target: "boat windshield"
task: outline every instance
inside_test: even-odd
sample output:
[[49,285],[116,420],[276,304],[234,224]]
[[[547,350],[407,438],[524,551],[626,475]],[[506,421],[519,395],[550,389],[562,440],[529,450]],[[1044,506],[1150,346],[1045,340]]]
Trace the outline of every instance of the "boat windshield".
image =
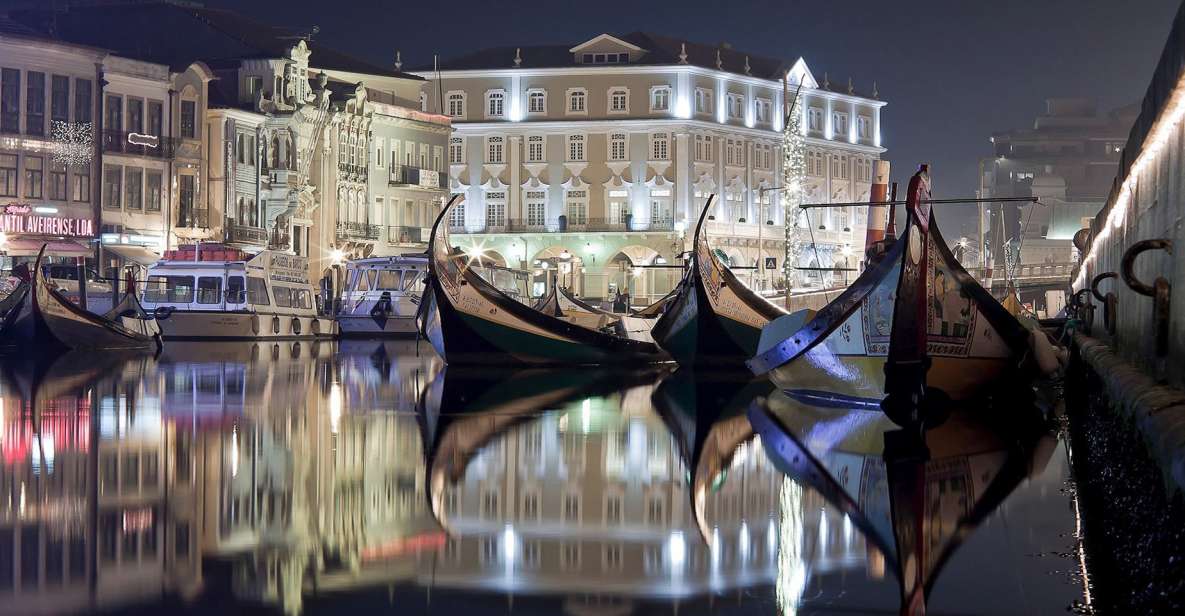
[[401,290],[400,282],[402,271],[396,271],[384,270],[379,272],[377,286],[377,290]]
[[169,275],[167,276],[150,276],[147,281],[144,296],[145,302],[156,303],[190,303],[194,302],[195,276]]
[[221,293],[223,279],[219,276],[202,276],[198,278],[197,287],[197,302],[201,304],[217,304],[222,302]]
[[265,280],[261,277],[247,277],[247,290],[248,300],[250,304],[258,306],[266,306],[271,305]]
[[244,287],[244,276],[228,276],[227,280],[226,297],[226,302],[239,304],[244,303],[246,295],[246,291]]

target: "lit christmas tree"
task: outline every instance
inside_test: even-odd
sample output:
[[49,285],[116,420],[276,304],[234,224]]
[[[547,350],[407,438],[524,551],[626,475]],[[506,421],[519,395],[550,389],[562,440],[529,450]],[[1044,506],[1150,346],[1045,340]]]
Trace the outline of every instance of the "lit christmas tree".
[[808,242],[803,234],[804,229],[798,224],[804,212],[799,207],[803,202],[806,171],[806,141],[802,126],[802,114],[799,110],[798,103],[801,83],[791,99],[787,80],[785,95],[787,102],[787,112],[783,130],[783,199],[785,242],[785,253],[783,263],[787,295],[798,282],[798,269],[799,259]]

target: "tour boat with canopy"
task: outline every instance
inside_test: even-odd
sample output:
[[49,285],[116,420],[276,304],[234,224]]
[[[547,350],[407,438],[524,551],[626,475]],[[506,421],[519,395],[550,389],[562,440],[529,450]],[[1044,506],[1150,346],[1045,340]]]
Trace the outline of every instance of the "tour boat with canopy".
[[790,393],[829,390],[842,397],[878,402],[885,397],[887,411],[897,403],[917,407],[928,392],[937,389],[954,401],[969,398],[1009,371],[1018,369],[1030,345],[1030,332],[960,266],[941,235],[931,209],[930,176],[926,164],[910,180],[906,204],[908,221],[904,234],[839,297],[812,316],[795,314],[780,318],[763,330],[758,352],[747,364],[756,375],[768,374],[775,383]]
[[156,315],[165,339],[299,339],[334,335],[333,321],[321,315],[319,297],[309,281],[307,258],[265,250],[253,256],[239,250],[214,244],[198,244],[167,252],[164,258],[150,268],[143,305]]
[[158,350],[160,346],[160,331],[155,320],[141,306],[135,294],[134,285],[128,280],[125,296],[112,309],[101,315],[84,310],[73,302],[46,277],[42,264],[44,253],[39,253],[30,273],[30,281],[20,285],[5,301],[7,310],[0,325],[0,341],[6,346],[22,346],[32,350],[63,349],[96,350],[101,349],[147,349]]
[[776,393],[769,398],[756,401],[748,409],[748,419],[772,464],[789,478],[817,492],[830,506],[843,513],[856,529],[884,555],[899,584],[902,614],[919,615],[926,613],[926,601],[945,564],[973,532],[989,517],[1022,482],[1043,472],[1056,449],[1056,437],[1045,427],[1035,406],[1030,422],[990,422],[983,409],[956,407],[943,422],[917,435],[898,428],[876,408],[850,407],[823,396],[814,398],[815,404]]
[[484,279],[471,266],[474,261],[450,245],[445,221],[456,196],[442,210],[435,221],[430,238],[427,287],[418,318],[421,331],[447,363],[500,362],[510,361],[532,364],[551,364],[650,363],[666,360],[665,354],[653,343],[635,340],[571,323],[536,310],[512,298]]
[[412,335],[416,334],[416,315],[424,290],[424,280],[427,274],[427,256],[423,253],[383,257],[373,257],[349,261],[346,265],[346,284],[336,316],[341,336],[379,336]]
[[693,237],[693,249],[689,265],[673,296],[666,304],[651,333],[655,341],[681,364],[712,363],[740,363],[751,357],[757,349],[762,328],[786,312],[742,284],[712,249],[707,239],[704,225],[714,197],[709,198],[698,220]]

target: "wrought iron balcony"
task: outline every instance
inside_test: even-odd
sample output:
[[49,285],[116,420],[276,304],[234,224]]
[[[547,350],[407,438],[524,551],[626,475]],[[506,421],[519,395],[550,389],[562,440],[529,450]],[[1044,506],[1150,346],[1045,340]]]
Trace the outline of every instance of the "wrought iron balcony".
[[170,159],[174,157],[178,139],[169,137],[163,137],[134,132],[104,130],[101,135],[102,145],[104,152],[141,156],[164,159]]
[[227,225],[226,234],[226,241],[229,243],[243,244],[255,246],[267,246],[269,238],[267,231],[262,228],[231,223]]
[[396,226],[388,226],[388,242],[392,244],[427,243],[430,228],[420,227]]
[[346,222],[338,221],[336,228],[336,239],[345,239],[378,240],[381,233],[381,227],[377,225],[353,222]]
[[448,187],[448,177],[447,173],[405,165],[391,165],[389,172],[389,184],[395,186],[414,186],[429,189],[444,189]]

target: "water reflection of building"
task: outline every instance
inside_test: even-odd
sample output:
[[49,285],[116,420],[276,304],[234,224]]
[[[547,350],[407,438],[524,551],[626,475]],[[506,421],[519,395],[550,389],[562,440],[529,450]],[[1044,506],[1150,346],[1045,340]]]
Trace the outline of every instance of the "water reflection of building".
[[[643,399],[628,392],[623,396],[586,399],[493,436],[471,461],[459,481],[444,491],[444,514],[451,537],[429,578],[433,586],[502,591],[508,595],[562,594],[579,603],[614,605],[634,599],[681,599],[772,583],[779,576],[778,542],[785,513],[780,498],[784,477],[773,469],[753,443],[742,444],[707,496],[705,514],[709,537],[704,541],[692,516],[687,465],[670,430]],[[862,567],[867,556],[862,537],[812,491],[801,491],[793,516],[805,522],[799,525],[805,578],[815,572]],[[461,420],[449,429],[467,430]],[[482,440],[472,436],[460,440],[475,442]]]

